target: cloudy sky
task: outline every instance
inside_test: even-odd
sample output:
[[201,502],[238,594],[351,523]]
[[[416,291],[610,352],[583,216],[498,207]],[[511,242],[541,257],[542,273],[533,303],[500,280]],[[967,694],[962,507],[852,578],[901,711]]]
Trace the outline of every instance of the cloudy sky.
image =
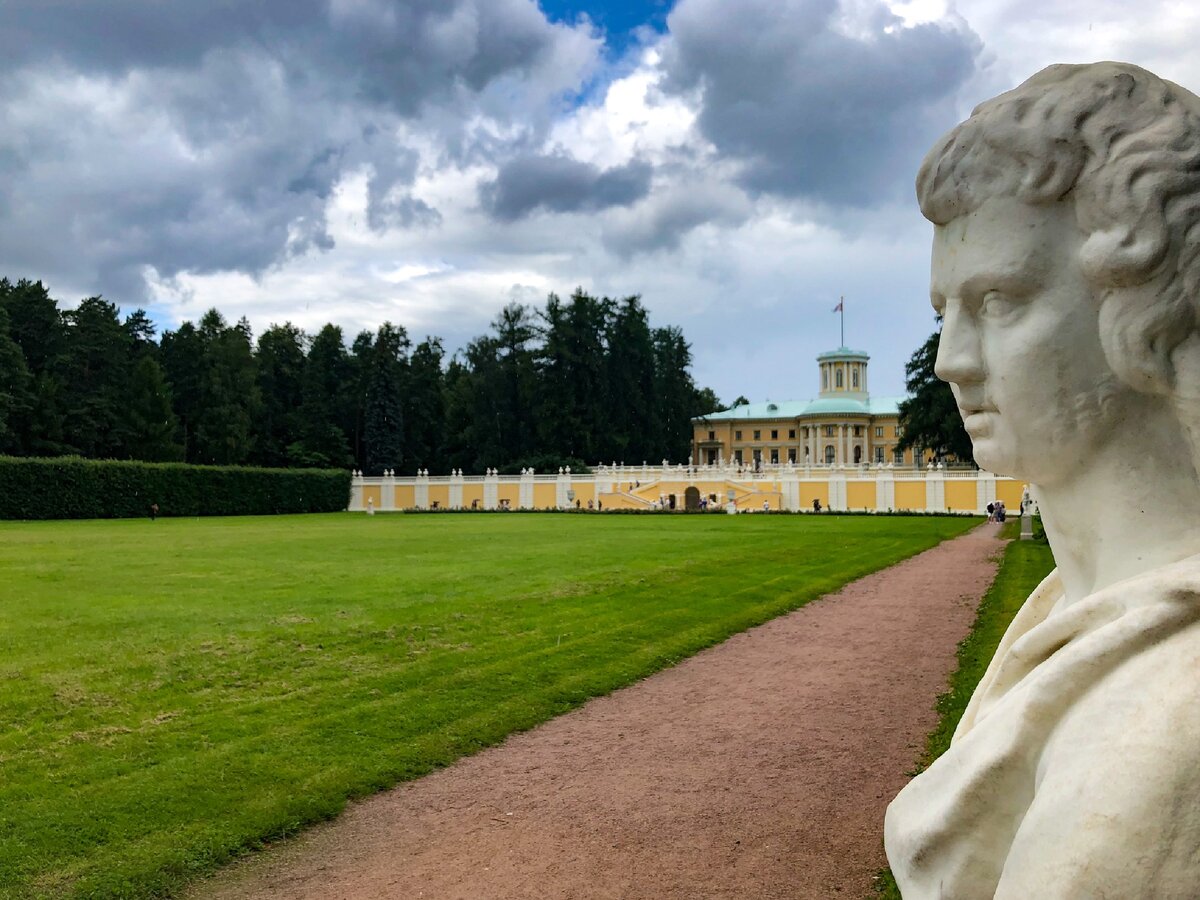
[[437,333],[451,350],[483,331],[503,303],[542,303],[547,293],[641,294],[656,323],[681,325],[694,346],[696,379],[728,399],[803,399],[816,391],[815,354],[838,344],[837,299],[846,296],[846,343],[871,352],[873,393],[901,393],[904,361],[934,326],[927,300],[929,228],[916,209],[911,183],[924,150],[974,105],[1050,63],[1126,59],[1200,90],[1200,5],[1191,0],[1091,0],[1087,15],[1069,0],[613,0],[104,0],[5,0],[0,6],[0,275],[41,278],[66,305],[99,292],[128,310],[142,305],[166,328],[215,306],[231,318],[247,315],[256,329],[287,320],[312,330],[332,320],[352,334],[390,318],[418,338]]

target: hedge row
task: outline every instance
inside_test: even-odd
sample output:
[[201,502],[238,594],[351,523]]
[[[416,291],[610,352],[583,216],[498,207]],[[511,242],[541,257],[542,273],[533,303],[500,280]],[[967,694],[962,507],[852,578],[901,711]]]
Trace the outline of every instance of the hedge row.
[[96,460],[77,458],[24,458],[0,457],[0,519],[126,518],[147,516],[155,503],[161,516],[251,515],[340,511],[348,507],[351,475],[348,471],[308,469],[295,470]]

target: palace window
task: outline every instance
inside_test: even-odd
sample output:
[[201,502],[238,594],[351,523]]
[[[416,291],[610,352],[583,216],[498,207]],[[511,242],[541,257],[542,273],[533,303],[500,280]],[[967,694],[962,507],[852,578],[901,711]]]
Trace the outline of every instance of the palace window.
[[734,459],[737,464],[741,465],[743,461],[742,449],[738,449],[734,451]]
[[739,440],[738,441],[742,440],[742,431],[740,430],[736,430],[734,434],[735,436],[735,440]]
[[779,452],[777,448],[773,448],[770,452],[770,462],[774,464],[779,464]]
[[896,438],[902,438],[903,434],[902,426],[896,425],[893,430],[894,430],[894,434]]
[[715,431],[710,430],[708,433],[708,440],[711,441],[715,440]]
[[875,436],[878,438],[882,438],[884,435],[884,430],[882,426],[877,426],[875,429]]
[[778,430],[771,430],[771,439],[773,440],[777,440],[778,438]]
[[830,425],[826,425],[824,428],[824,433],[826,437],[833,437],[835,432],[834,430],[834,426]]
[[833,445],[827,445],[825,448],[825,464],[833,464],[835,461],[835,449]]
[[895,465],[902,465],[904,461],[904,454],[903,450],[897,448],[893,454],[893,461]]
[[874,447],[874,463],[882,465],[884,461],[884,447],[880,446]]
[[841,369],[836,370],[836,388],[842,388],[844,385],[843,373]]
[[788,462],[793,464],[797,462],[797,457],[796,448],[792,447],[793,448],[788,448]]
[[796,429],[789,429],[789,440],[795,440],[797,436],[797,432]]
[[822,389],[827,390],[829,386],[828,369],[826,368],[822,368]]
[[853,428],[853,435],[856,437],[862,436],[863,426],[859,425],[855,425]]
[[753,440],[757,441],[761,440],[761,430],[753,430]]
[[859,373],[857,368],[852,369],[852,385],[855,389],[859,387]]

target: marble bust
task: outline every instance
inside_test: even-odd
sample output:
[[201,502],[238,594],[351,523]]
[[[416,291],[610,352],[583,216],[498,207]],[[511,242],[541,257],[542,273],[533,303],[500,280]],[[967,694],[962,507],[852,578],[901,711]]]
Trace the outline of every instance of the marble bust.
[[1131,64],[1047,67],[1014,90],[984,103],[929,151],[916,181],[921,210],[935,224],[931,280],[932,305],[944,318],[936,372],[950,384],[981,467],[1031,482],[1058,567],[1024,602],[973,695],[947,752],[905,787],[888,808],[884,830],[888,858],[905,900],[925,898],[1191,898],[1200,896],[1200,286],[1200,97]]

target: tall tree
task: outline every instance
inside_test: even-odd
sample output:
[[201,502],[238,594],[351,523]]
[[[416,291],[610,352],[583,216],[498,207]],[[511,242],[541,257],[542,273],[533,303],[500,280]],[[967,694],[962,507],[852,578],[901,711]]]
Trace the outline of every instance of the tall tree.
[[133,459],[152,461],[177,461],[183,459],[183,448],[179,440],[179,422],[173,411],[171,393],[160,365],[150,353],[143,353],[134,365],[131,376],[126,408],[127,445],[128,453]]
[[64,315],[68,325],[64,374],[63,404],[65,413],[64,431],[67,441],[83,455],[92,458],[117,458],[129,456],[126,446],[127,430],[125,416],[131,368],[130,338],[122,326],[116,305],[97,296],[84,299],[77,307]]
[[256,425],[255,458],[260,464],[275,467],[285,467],[289,461],[288,447],[299,438],[302,423],[301,412],[305,363],[304,333],[289,322],[282,325],[272,325],[259,337],[256,354],[258,387],[262,399]]
[[344,411],[348,406],[353,410],[358,402],[351,379],[351,365],[345,348],[341,328],[327,323],[312,340],[303,372],[298,440],[289,446],[288,454],[290,461],[303,465],[349,467],[355,463],[345,428],[346,416]]
[[349,358],[353,403],[346,408],[346,431],[351,443],[351,449],[359,469],[366,471],[367,461],[365,436],[366,430],[366,401],[374,344],[374,333],[364,330],[357,335],[351,346]]
[[410,359],[405,414],[406,438],[406,454],[410,468],[432,468],[439,474],[448,467],[444,457],[446,407],[445,388],[441,366],[444,352],[440,338],[428,337],[414,349]]
[[403,412],[408,349],[410,344],[405,328],[385,322],[378,330],[370,355],[364,417],[364,439],[366,462],[364,470],[371,474],[378,474],[385,468],[398,469],[405,463],[404,450],[405,437]]
[[973,452],[970,439],[966,432],[949,384],[938,379],[934,370],[940,339],[940,327],[914,353],[905,367],[908,398],[900,403],[899,418],[903,433],[896,449],[921,448],[930,450],[938,457],[952,455],[962,462],[973,463]]
[[535,449],[534,397],[536,389],[536,372],[531,344],[538,333],[530,308],[513,302],[504,308],[492,324],[494,335],[494,375],[488,386],[497,424],[499,463],[511,463],[530,455]]
[[33,401],[33,381],[25,362],[20,346],[10,337],[8,311],[0,304],[0,454],[19,454],[22,450],[22,425]]
[[164,372],[172,390],[173,408],[179,423],[179,435],[186,461],[190,463],[200,462],[195,434],[202,409],[206,367],[206,340],[191,321],[186,321],[175,331],[164,332],[160,349]]
[[689,371],[691,356],[690,347],[679,328],[673,326],[654,329],[656,397],[659,405],[658,412],[662,429],[661,457],[671,461],[687,459],[692,435],[691,417],[696,413],[697,391]]
[[228,326],[219,312],[213,308],[202,317],[198,331],[204,347],[203,380],[201,386],[202,401],[195,427],[195,460],[202,463],[229,465],[244,464],[250,459],[254,444],[253,426],[261,401],[257,385],[255,360],[253,356],[249,323],[243,317],[235,326]]
[[612,320],[608,341],[609,378],[606,395],[609,399],[608,446],[601,449],[601,454],[634,463],[653,459],[663,442],[662,423],[657,413],[655,370],[655,346],[647,312],[636,295],[621,300]]

